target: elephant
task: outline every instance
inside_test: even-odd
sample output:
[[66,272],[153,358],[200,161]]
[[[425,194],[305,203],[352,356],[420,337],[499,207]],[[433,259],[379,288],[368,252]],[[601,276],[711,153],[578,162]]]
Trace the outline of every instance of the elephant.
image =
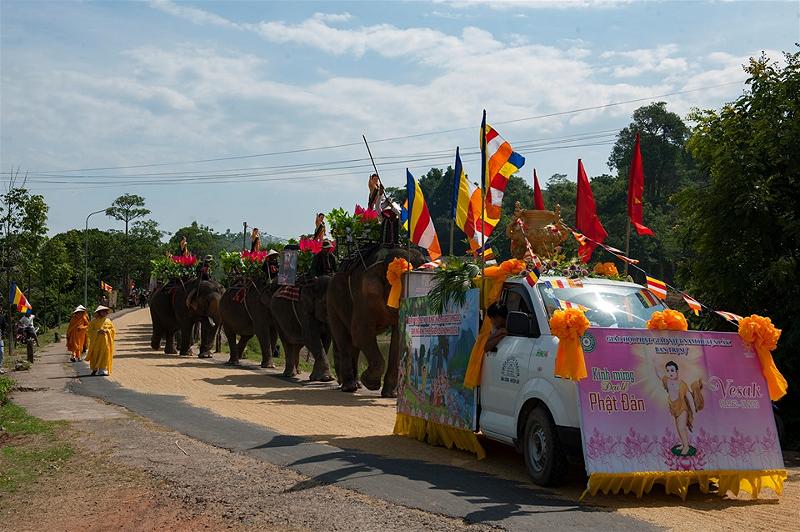
[[338,356],[337,371],[340,375],[341,389],[346,392],[355,392],[359,385],[356,375],[359,352],[363,352],[369,365],[361,376],[361,382],[369,390],[381,389],[381,375],[384,370],[384,360],[377,343],[377,335],[386,329],[391,327],[391,342],[381,395],[385,397],[396,397],[396,391],[399,367],[399,310],[388,306],[387,299],[391,288],[386,277],[388,266],[394,258],[410,259],[411,266],[418,267],[427,261],[424,255],[415,249],[408,250],[397,247],[390,248],[380,247],[367,254],[351,269],[337,272],[330,281],[327,293],[327,307],[330,328]]
[[298,302],[282,297],[272,297],[271,310],[286,353],[286,364],[283,376],[292,377],[299,373],[299,362],[300,350],[304,344],[314,357],[314,367],[309,377],[310,381],[330,382],[335,378],[331,375],[327,352],[331,344],[331,337],[327,317],[326,295],[330,279],[329,275],[314,278],[310,283],[301,286]]
[[215,281],[202,279],[195,279],[186,283],[181,283],[176,286],[173,309],[181,330],[180,356],[191,356],[192,332],[194,324],[199,321],[201,325],[200,352],[198,356],[202,358],[211,358],[214,341],[221,325],[220,312],[220,301],[225,290],[223,286]]
[[[230,357],[227,364],[232,365],[239,365],[241,356],[248,341],[255,335],[258,340],[262,352],[261,368],[274,368],[273,355],[273,350],[277,343],[277,329],[274,324],[270,309],[270,302],[272,294],[278,285],[261,283],[256,284],[251,281],[247,282],[227,289],[220,302],[220,310],[222,327],[230,347]],[[237,344],[237,334],[239,339]]]
[[180,326],[174,313],[172,300],[174,293],[172,289],[174,285],[168,284],[159,286],[150,296],[149,305],[151,317],[152,325],[151,348],[157,351],[160,347],[161,339],[165,338],[165,354],[178,354],[175,345],[175,334],[180,330]]

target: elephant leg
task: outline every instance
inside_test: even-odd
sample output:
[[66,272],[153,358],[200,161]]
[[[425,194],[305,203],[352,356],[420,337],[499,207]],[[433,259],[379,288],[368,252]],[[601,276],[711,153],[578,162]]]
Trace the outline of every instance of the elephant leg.
[[284,347],[286,358],[285,368],[283,374],[284,377],[294,377],[299,373],[298,368],[301,345],[297,344],[291,344],[284,342]]
[[165,334],[165,345],[164,354],[177,354],[178,352],[175,345],[175,338],[176,330],[167,330]]
[[339,362],[337,369],[337,379],[341,385],[341,390],[350,393],[355,392],[358,388],[358,383],[356,377],[357,367],[354,363],[354,359],[358,354],[358,349],[353,345],[347,324],[343,323],[337,316],[331,314],[330,318],[331,322],[330,327],[333,338],[334,344],[337,348],[336,356]]
[[223,327],[226,338],[228,342],[230,353],[229,359],[226,363],[226,365],[240,365],[240,359],[238,350],[237,345],[237,341],[236,334],[231,328],[227,327]]
[[237,346],[237,353],[240,358],[244,358],[244,353],[246,349],[248,343],[252,337],[252,333],[247,335],[240,335],[240,337]]
[[257,336],[262,355],[262,358],[260,366],[263,368],[276,368],[273,359],[273,345],[270,339],[270,335],[268,331],[261,330]]
[[333,380],[327,355],[327,348],[330,343],[330,338],[323,337],[322,328],[316,323],[307,323],[303,329],[304,341],[309,350],[314,358],[314,365],[308,380],[315,381],[328,382]]
[[269,336],[273,351],[273,358],[280,358],[280,347],[278,343],[279,337],[277,327],[270,325],[269,328]]
[[182,325],[180,332],[180,356],[191,356],[193,355],[191,347],[192,343],[192,335],[194,323],[190,323]]
[[381,386],[381,381],[384,371],[385,362],[379,348],[376,335],[373,327],[364,326],[360,320],[354,320],[353,335],[355,344],[359,347],[366,357],[368,366],[361,375],[361,382],[368,390],[378,390]]
[[201,340],[199,358],[212,358],[213,342],[219,327],[213,323],[207,316],[201,322]]
[[383,388],[381,393],[382,397],[397,397],[397,384],[399,368],[399,339],[400,341],[399,326],[393,325],[391,331],[391,336],[388,360],[387,365],[386,372],[384,376]]
[[151,346],[152,350],[159,350],[162,336],[164,336],[165,332],[159,324],[154,320],[153,321],[152,325]]

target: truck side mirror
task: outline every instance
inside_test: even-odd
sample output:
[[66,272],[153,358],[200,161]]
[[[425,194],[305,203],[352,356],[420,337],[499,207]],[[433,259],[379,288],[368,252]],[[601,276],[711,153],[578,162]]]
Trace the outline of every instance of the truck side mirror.
[[512,311],[508,313],[506,327],[508,334],[512,336],[533,337],[535,338],[540,336],[538,325],[533,316],[517,311]]

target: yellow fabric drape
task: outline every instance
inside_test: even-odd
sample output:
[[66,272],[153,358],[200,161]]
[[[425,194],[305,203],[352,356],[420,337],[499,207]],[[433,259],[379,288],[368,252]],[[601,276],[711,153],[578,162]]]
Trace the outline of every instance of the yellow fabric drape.
[[387,301],[387,306],[394,308],[399,308],[399,304],[402,288],[402,274],[411,269],[411,265],[404,258],[396,258],[388,265],[386,276],[391,288]]
[[89,363],[92,370],[104,369],[111,373],[113,364],[114,346],[116,330],[111,320],[106,317],[94,318],[89,325],[89,348],[86,359]]
[[589,327],[590,323],[584,314],[583,310],[576,308],[571,308],[564,310],[556,310],[549,322],[551,333],[559,338],[559,342],[555,360],[554,375],[559,377],[577,381],[587,377],[587,373],[581,341],[581,337]]
[[485,451],[478,440],[476,434],[470,430],[460,429],[397,412],[393,434],[410,437],[435,446],[444,446],[449,449],[453,447],[476,454],[478,459],[483,459],[486,455]]
[[[512,275],[517,275],[526,269],[526,265],[524,261],[517,259],[510,259],[497,266],[492,266],[484,269],[485,288],[480,276],[476,277],[473,282],[482,289],[481,296],[483,303],[482,308],[486,308],[500,298],[504,282]],[[482,326],[471,352],[463,386],[473,388],[480,384],[482,367],[485,345],[491,333],[492,324],[489,319],[484,319]]]
[[67,349],[74,356],[79,357],[81,354],[86,343],[87,333],[89,324],[89,320],[86,312],[77,312],[72,315],[67,331]]
[[646,324],[647,328],[651,330],[663,330],[686,331],[688,330],[688,324],[686,318],[681,312],[670,309],[663,311],[657,311],[652,314],[650,319]]
[[760,316],[754,314],[739,321],[739,334],[743,341],[754,348],[760,361],[762,372],[767,382],[771,401],[776,401],[786,394],[788,386],[787,382],[775,365],[771,353],[776,347],[782,331],[774,326],[769,318]]
[[655,484],[662,484],[668,494],[675,494],[685,500],[690,486],[696,483],[702,493],[709,493],[709,485],[715,482],[718,486],[718,495],[723,496],[729,492],[738,495],[740,491],[748,492],[753,498],[757,498],[763,489],[770,489],[778,495],[782,494],[783,484],[787,477],[787,470],[768,470],[746,471],[722,470],[718,471],[686,471],[617,473],[597,473],[590,475],[586,490],[581,496],[581,500],[588,495],[595,495],[599,492],[604,494],[633,493],[639,498],[650,491]]

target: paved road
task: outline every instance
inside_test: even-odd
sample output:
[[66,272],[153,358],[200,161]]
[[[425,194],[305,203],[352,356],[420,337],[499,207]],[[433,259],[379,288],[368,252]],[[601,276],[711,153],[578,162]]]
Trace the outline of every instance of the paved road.
[[237,452],[242,452],[277,465],[290,468],[310,478],[310,482],[333,484],[410,507],[514,530],[528,530],[541,528],[578,529],[597,528],[619,530],[652,528],[650,524],[574,501],[555,498],[548,492],[493,476],[449,466],[426,463],[411,458],[394,459],[307,441],[299,437],[279,434],[258,425],[218,416],[207,410],[190,405],[176,397],[140,393],[120,386],[104,378],[87,377],[88,369],[85,364],[72,365],[81,377],[68,380],[68,389],[77,394],[96,397],[123,407],[172,429],[210,444]]

